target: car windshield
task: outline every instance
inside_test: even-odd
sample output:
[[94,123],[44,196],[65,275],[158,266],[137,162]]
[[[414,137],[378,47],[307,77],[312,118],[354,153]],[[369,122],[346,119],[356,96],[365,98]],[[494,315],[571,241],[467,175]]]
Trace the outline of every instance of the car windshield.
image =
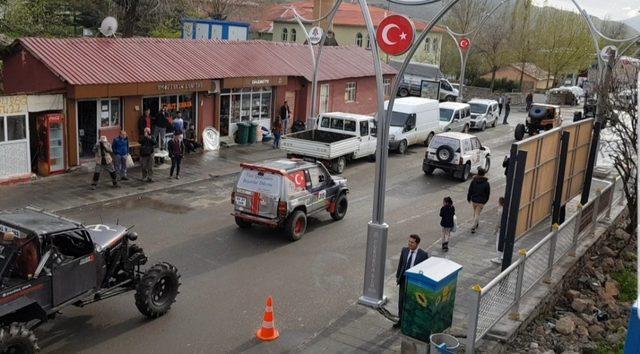
[[440,121],[448,122],[451,121],[452,113],[453,115],[453,111],[452,109],[440,108]]
[[450,146],[455,151],[456,151],[460,148],[459,140],[453,138],[441,136],[436,136],[431,142],[429,145],[429,149],[430,148],[436,149],[443,145]]
[[246,169],[242,171],[242,172],[238,180],[237,188],[265,194],[273,196],[279,195],[282,176],[268,172]]
[[391,118],[390,126],[400,127],[404,127],[410,114],[406,113],[399,112],[393,111],[391,117]]
[[470,103],[471,111],[471,113],[481,114],[485,114],[488,106],[484,104],[476,103]]

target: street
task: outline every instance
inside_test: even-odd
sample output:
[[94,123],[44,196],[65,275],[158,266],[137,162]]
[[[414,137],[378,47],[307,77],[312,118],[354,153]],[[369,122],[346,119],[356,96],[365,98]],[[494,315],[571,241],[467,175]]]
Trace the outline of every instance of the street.
[[[116,200],[112,202],[67,210],[63,214],[86,224],[118,222],[127,226],[134,226],[140,237],[138,242],[150,257],[150,263],[165,261],[175,264],[182,274],[180,293],[171,311],[165,316],[149,322],[139,314],[134,304],[133,294],[126,294],[82,308],[67,308],[59,318],[42,326],[38,333],[43,351],[52,353],[89,352],[95,353],[130,352],[278,352],[300,348],[336,318],[361,295],[367,224],[371,217],[374,163],[363,160],[350,162],[344,174],[350,185],[349,209],[344,220],[335,223],[327,213],[310,218],[308,231],[300,241],[292,243],[280,232],[256,226],[246,230],[239,229],[231,216],[230,192],[237,176],[229,175],[205,181]],[[421,248],[426,248],[440,238],[439,213],[442,198],[451,195],[460,221],[471,219],[471,209],[465,201],[468,184],[452,179],[440,171],[427,178],[421,170],[425,147],[417,145],[410,148],[406,156],[390,153],[385,220],[390,227],[386,268],[387,276],[395,272],[399,252],[411,232],[422,236]],[[505,179],[501,163],[513,140],[513,126],[524,119],[524,113],[513,110],[509,126],[500,125],[482,132],[473,132],[492,152],[492,166],[488,174],[492,187],[492,201],[503,193]],[[276,326],[282,335],[276,342],[261,343],[253,338],[261,323],[265,301],[268,295],[273,295]],[[570,115],[566,110],[563,114],[565,122]],[[395,303],[388,307],[395,313]],[[494,208],[492,202],[486,209]]]

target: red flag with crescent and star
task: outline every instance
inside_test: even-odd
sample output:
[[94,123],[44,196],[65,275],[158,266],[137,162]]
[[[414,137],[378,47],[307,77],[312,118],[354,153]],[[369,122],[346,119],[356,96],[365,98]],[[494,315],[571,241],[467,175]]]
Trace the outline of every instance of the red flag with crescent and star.
[[415,28],[412,21],[405,16],[399,15],[391,15],[384,18],[377,27],[376,34],[378,45],[383,52],[395,56],[403,54],[410,48],[414,41],[415,37]]
[[297,191],[306,189],[306,181],[305,172],[303,171],[297,171],[287,175],[288,179],[292,181],[294,184],[296,192]]

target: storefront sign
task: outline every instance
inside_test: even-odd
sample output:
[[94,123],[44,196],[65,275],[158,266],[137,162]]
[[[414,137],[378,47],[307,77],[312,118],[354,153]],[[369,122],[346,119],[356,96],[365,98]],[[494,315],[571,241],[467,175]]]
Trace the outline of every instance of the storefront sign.
[[27,96],[21,95],[16,96],[0,96],[0,115],[6,115],[10,114],[23,113],[27,111],[28,104],[27,103]]
[[203,83],[198,81],[199,82],[181,82],[161,83],[157,85],[158,91],[163,92],[189,91],[201,91],[204,87]]
[[238,88],[261,87],[282,86],[287,84],[287,76],[270,76],[268,77],[230,78],[223,80],[223,88]]

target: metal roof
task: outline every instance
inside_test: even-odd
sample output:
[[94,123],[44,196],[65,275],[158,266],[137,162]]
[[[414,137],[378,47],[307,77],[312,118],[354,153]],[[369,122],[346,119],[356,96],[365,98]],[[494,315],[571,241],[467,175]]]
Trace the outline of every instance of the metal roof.
[[[439,67],[435,65],[410,62],[407,66],[404,75],[411,75],[428,78],[439,79],[444,77]],[[390,60],[389,65],[393,67],[399,71],[402,65],[402,62]]]
[[59,216],[30,208],[29,208],[0,212],[0,223],[10,227],[14,227],[20,229],[24,232],[33,232],[40,235],[55,232],[75,229],[81,226],[81,224],[75,222]]
[[[308,46],[299,44],[262,41],[234,41],[146,38],[22,38],[16,41],[63,80],[73,85],[111,84],[216,79],[239,77],[282,76],[301,76],[311,82],[313,73],[312,62]],[[359,47],[324,47],[319,72],[319,81],[370,76],[374,76],[371,52]],[[395,74],[396,70],[383,63],[383,74]]]

